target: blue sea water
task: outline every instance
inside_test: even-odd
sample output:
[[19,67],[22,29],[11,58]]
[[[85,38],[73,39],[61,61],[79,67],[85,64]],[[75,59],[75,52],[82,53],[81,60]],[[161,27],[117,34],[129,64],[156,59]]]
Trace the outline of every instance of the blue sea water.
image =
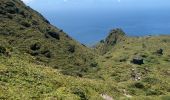
[[54,7],[50,9],[45,9],[41,8],[41,6],[48,7],[54,4],[46,4],[42,5],[28,4],[31,6],[35,9],[42,13],[52,24],[62,29],[72,37],[78,41],[85,44],[92,44],[97,42],[103,39],[107,36],[109,31],[114,28],[122,28],[128,36],[140,36],[151,35],[170,34],[170,1],[166,0],[142,0],[144,1],[138,0],[121,0],[123,1],[117,0],[112,0],[114,1],[109,0],[103,1],[105,0],[81,0],[77,1],[79,0],[68,0],[64,0],[63,2],[60,0],[60,2],[56,2],[56,7]]

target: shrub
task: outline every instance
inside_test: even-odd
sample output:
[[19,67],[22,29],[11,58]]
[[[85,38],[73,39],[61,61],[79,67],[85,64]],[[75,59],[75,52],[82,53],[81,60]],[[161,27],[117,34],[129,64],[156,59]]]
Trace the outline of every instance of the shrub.
[[74,94],[78,95],[81,99],[82,100],[88,100],[88,99],[85,92],[84,93],[83,89],[79,88],[75,87],[77,88],[73,88],[71,89]]
[[2,46],[0,46],[0,53],[4,54],[6,52],[6,48]]
[[43,54],[45,57],[50,58],[52,57],[52,53],[48,50],[44,50],[46,51],[42,51],[41,54]]
[[39,25],[39,23],[35,20],[33,20],[32,23],[34,25]]
[[104,43],[104,40],[100,40],[100,43]]
[[163,49],[161,47],[160,49],[156,51],[156,54],[161,55],[163,55]]
[[36,51],[34,50],[39,50],[41,48],[41,44],[40,43],[36,43],[32,45],[31,44],[30,49]]
[[24,17],[25,18],[31,18],[31,15],[28,13],[23,10],[25,9],[19,9],[18,13]]
[[60,28],[59,32],[63,32],[62,28],[61,30]]
[[6,16],[10,19],[13,19],[13,16],[9,14]]
[[19,9],[17,8],[13,2],[6,2],[5,10],[9,13],[12,14],[18,13]]
[[48,37],[49,34],[50,36],[58,40],[60,39],[59,33],[58,33],[54,31],[48,31],[48,33],[47,31],[48,35],[46,33],[45,36]]
[[134,87],[136,88],[143,89],[144,87],[143,83],[139,82],[135,82],[137,83],[134,83]]
[[30,27],[32,25],[27,21],[21,21],[21,25],[23,25],[25,27]]
[[6,13],[3,7],[0,7],[0,14],[6,14]]
[[121,56],[119,60],[119,62],[125,62],[130,58],[127,56]]
[[160,82],[158,79],[154,78],[146,77],[148,78],[144,78],[143,81],[144,82],[146,82],[150,84],[155,84]]
[[75,51],[75,46],[74,45],[70,45],[68,46],[68,50],[70,53],[74,53]]
[[146,95],[162,95],[162,92],[160,90],[150,89],[146,91]]
[[98,63],[97,62],[93,62],[89,65],[92,67],[97,67],[98,65]]
[[29,53],[33,56],[35,56],[39,55],[39,51],[32,51]]

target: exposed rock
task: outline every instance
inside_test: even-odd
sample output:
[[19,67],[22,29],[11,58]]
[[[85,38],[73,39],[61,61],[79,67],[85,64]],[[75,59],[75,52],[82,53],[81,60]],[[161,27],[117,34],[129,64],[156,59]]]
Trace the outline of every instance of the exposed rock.
[[136,81],[137,81],[141,80],[141,76],[139,72],[136,71],[138,70],[132,69],[131,70],[131,77]]
[[140,65],[144,64],[143,58],[138,56],[139,57],[134,57],[132,61],[133,64],[137,64]]
[[131,98],[132,96],[128,94],[126,90],[124,88],[123,91],[124,96],[128,97],[126,98]]
[[106,94],[101,94],[101,97],[105,100],[115,100],[113,98]]

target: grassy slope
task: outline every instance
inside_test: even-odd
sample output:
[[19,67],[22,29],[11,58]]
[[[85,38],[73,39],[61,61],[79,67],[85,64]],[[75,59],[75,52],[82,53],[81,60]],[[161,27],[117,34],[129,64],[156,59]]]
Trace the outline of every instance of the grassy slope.
[[[16,55],[12,55],[14,56],[9,58],[2,56],[0,58],[0,99],[25,99],[23,100],[32,99],[46,99],[73,100],[88,100],[86,99],[95,100],[103,100],[100,96],[101,93],[110,93],[110,91],[117,90],[117,89],[116,85],[112,84],[110,84],[101,80],[95,80],[83,78],[68,76],[63,75],[57,70],[50,67],[38,65],[28,62],[28,59],[31,59],[26,55],[20,56]],[[118,93],[114,94],[117,95],[121,95]]]
[[[154,36],[150,37],[141,37],[137,38],[133,37],[127,37],[127,39],[126,40],[119,43],[109,52],[103,56],[99,57],[98,60],[100,67],[98,73],[94,75],[89,75],[89,77],[94,76],[92,77],[97,77],[103,80],[117,82],[119,86],[120,84],[126,90],[129,95],[136,96],[151,96],[166,95],[170,95],[170,77],[169,79],[170,73],[170,36]],[[131,63],[131,61],[135,55],[143,56],[144,58],[144,64],[142,65],[136,65]],[[141,79],[140,81],[134,81],[131,75],[132,73],[132,69],[136,69],[134,70],[140,75]],[[160,49],[161,47],[164,51],[164,55],[160,56],[155,54],[156,50]],[[142,85],[141,89],[140,87],[136,87],[135,84],[140,84]]]
[[[76,41],[74,40],[61,30],[51,25],[50,24],[44,17],[37,12],[26,6],[19,0],[1,0],[0,3],[0,46],[2,46],[6,48],[9,52],[14,53],[18,53],[14,51],[20,50],[18,52],[22,54],[27,53],[28,53],[34,56],[31,60],[34,63],[44,64],[54,67],[52,68],[62,69],[62,70],[64,74],[75,75],[83,76],[83,74],[87,72],[89,67],[90,67],[91,63],[95,63],[94,59],[93,59],[95,55],[93,53],[90,49],[82,45]],[[36,50],[31,50],[30,47],[35,44],[41,45],[40,46],[40,48]],[[52,32],[58,35],[59,39],[54,38],[47,33]]]
[[[14,56],[9,58],[4,56],[0,56],[0,99],[6,99],[10,100],[15,99],[25,100],[36,99],[41,99],[52,100],[50,99],[59,100],[102,100],[101,96],[99,95],[104,94],[106,94],[113,97],[116,100],[125,100],[129,99],[125,96],[124,97],[123,89],[126,89],[129,93],[129,94],[133,96],[132,100],[141,100],[145,99],[152,100],[168,100],[168,92],[164,92],[168,89],[168,83],[161,85],[161,87],[165,86],[164,91],[160,89],[165,93],[161,95],[151,95],[145,96],[142,89],[136,89],[132,87],[127,87],[129,86],[134,82],[130,81],[122,82],[117,82],[111,79],[107,79],[103,80],[99,79],[93,79],[83,78],[68,76],[61,74],[60,71],[47,66],[37,65],[28,61],[29,57],[27,54],[21,56],[15,55]],[[159,84],[158,83],[156,87],[155,85],[151,88],[160,88]],[[165,80],[161,79],[163,84]],[[132,90],[135,94],[131,94]],[[104,75],[108,75],[110,73],[108,73]],[[167,82],[169,81],[167,77]],[[107,70],[102,70],[105,71]]]
[[[153,37],[133,38],[129,37],[124,40],[126,41],[121,41],[112,48],[109,46],[110,51],[104,55],[96,58],[99,67],[97,67],[94,59],[95,55],[92,51],[73,40],[63,32],[51,25],[38,13],[27,7],[21,2],[18,0],[4,0],[0,2],[1,7],[0,10],[0,47],[4,47],[11,56],[6,56],[2,53],[0,53],[0,99],[42,99],[77,100],[98,100],[102,99],[100,94],[106,94],[113,97],[115,99],[128,99],[125,95],[124,91],[126,91],[128,95],[131,95],[134,100],[144,99],[163,100],[168,100],[170,97],[170,79],[168,78],[170,74],[170,36],[164,36]],[[3,14],[2,9],[8,2],[14,2],[16,7],[20,9],[20,12],[11,13],[7,12]],[[134,55],[141,55],[145,57],[143,65],[135,65],[130,63]],[[44,36],[49,30],[54,32],[59,33],[60,39],[58,40],[51,37],[47,38]],[[131,69],[135,69],[141,76],[141,81],[134,81],[131,76],[132,72]],[[40,49],[36,51],[30,50],[30,46],[36,43],[40,43],[41,45]],[[164,52],[164,56],[159,56],[152,53],[160,48],[163,48]],[[42,52],[48,50],[50,51],[51,57],[46,57]],[[70,53],[67,49],[71,46],[75,46],[75,51]],[[84,75],[84,78],[63,75],[62,73],[78,76]],[[30,53],[39,53],[35,56],[31,56]],[[31,26],[25,27],[25,22]],[[12,10],[16,10],[14,6],[12,6]],[[3,9],[3,10],[6,11],[10,9]],[[34,24],[36,20],[38,24]]]

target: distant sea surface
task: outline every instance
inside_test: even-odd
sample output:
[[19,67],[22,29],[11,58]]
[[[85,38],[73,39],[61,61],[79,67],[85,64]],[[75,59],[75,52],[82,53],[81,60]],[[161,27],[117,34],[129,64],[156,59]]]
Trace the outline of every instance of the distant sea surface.
[[[61,29],[62,29],[72,37],[78,41],[87,45],[96,43],[106,37],[111,29],[115,28],[119,28],[123,29],[128,36],[138,36],[155,35],[166,34],[170,34],[170,2],[168,1],[167,0],[168,5],[162,4],[160,7],[159,4],[158,4],[153,7],[150,8],[150,5],[152,6],[152,4],[149,4],[147,6],[137,7],[141,5],[139,4],[135,7],[131,7],[131,5],[127,4],[128,6],[127,7],[123,5],[119,7],[118,5],[115,5],[115,7],[111,7],[113,6],[108,4],[104,6],[106,7],[101,8],[102,4],[100,4],[101,6],[96,5],[96,8],[81,8],[80,6],[76,7],[77,6],[71,7],[69,7],[74,9],[67,9],[66,5],[63,7],[59,7],[60,9],[50,11],[46,10],[39,9],[34,6],[32,7],[34,8],[44,15],[52,24]],[[128,3],[133,0],[129,0],[129,2],[126,2]],[[151,0],[151,1],[155,1],[156,0]],[[162,2],[160,1],[162,0],[157,0],[158,1]],[[143,1],[147,2],[147,0]],[[109,5],[109,7],[106,6]]]

